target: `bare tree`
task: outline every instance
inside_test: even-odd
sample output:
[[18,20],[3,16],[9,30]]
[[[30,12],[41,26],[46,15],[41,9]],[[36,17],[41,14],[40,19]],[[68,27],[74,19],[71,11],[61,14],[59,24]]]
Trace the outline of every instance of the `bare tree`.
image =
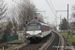
[[11,8],[9,15],[10,13],[11,21],[13,26],[12,30],[12,32],[13,30],[12,35],[16,35],[17,33],[17,14],[18,14],[16,10],[16,7],[14,6],[13,5],[12,10]]
[[[20,26],[21,24],[21,28],[24,28],[22,27],[26,25],[25,21],[29,21],[30,22],[33,18],[37,17],[39,21],[44,21],[43,20],[42,15],[37,14],[37,10],[34,4],[32,4],[30,0],[20,0],[16,1],[18,0],[14,0],[12,1],[18,5],[11,8],[13,9],[11,9],[9,15],[10,13],[10,17],[11,17],[13,22],[16,22],[17,20],[17,24],[18,22]],[[39,20],[39,19],[40,19],[41,20]]]
[[44,22],[44,21],[43,17],[40,13],[37,18],[39,22]]
[[5,4],[3,0],[0,0],[0,19],[1,21],[4,17],[5,19],[5,13],[7,9]]
[[37,9],[35,7],[30,1],[31,0],[22,0],[18,6],[19,8],[19,22],[23,25],[25,25],[25,21],[31,21],[33,18],[34,17],[37,15],[35,14]]
[[71,19],[70,28],[71,30],[75,30],[75,6],[73,6],[72,9],[73,13],[72,11]]

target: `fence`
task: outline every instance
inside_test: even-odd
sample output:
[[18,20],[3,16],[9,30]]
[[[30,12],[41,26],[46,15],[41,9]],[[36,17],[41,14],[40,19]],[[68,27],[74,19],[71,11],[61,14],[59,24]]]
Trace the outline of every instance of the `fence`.
[[18,39],[18,35],[14,36],[7,37],[7,42],[11,42],[10,41]]

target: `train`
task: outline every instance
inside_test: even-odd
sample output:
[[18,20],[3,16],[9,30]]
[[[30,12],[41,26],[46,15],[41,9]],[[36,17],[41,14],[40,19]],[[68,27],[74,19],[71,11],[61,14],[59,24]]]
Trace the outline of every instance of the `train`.
[[39,22],[28,22],[26,25],[26,39],[30,40],[32,42],[36,42],[41,40],[39,39],[42,39],[47,36],[51,33],[51,28],[48,24]]

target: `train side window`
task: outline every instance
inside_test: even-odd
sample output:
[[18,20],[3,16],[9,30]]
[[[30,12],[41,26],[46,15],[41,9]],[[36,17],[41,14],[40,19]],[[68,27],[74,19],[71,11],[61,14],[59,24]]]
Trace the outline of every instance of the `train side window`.
[[48,25],[47,27],[47,32],[48,30]]
[[46,30],[46,25],[45,27],[45,32]]
[[47,27],[47,32],[48,30],[48,25]]
[[45,27],[45,32],[46,30],[46,25]]
[[47,30],[47,25],[46,27],[46,32]]
[[48,29],[49,31],[49,27],[48,25]]
[[47,27],[47,32],[48,30],[48,25]]
[[45,25],[44,27],[44,32],[45,30]]
[[44,27],[44,32],[45,30],[45,25]]
[[47,30],[47,25],[46,27],[46,32]]
[[44,24],[43,26],[43,33],[44,31]]

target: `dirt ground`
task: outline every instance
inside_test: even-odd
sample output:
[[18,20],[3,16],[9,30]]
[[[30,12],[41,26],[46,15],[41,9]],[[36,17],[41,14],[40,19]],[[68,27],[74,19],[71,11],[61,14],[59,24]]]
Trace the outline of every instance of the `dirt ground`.
[[0,48],[2,48],[4,46],[6,49],[8,47],[7,43],[0,43]]

